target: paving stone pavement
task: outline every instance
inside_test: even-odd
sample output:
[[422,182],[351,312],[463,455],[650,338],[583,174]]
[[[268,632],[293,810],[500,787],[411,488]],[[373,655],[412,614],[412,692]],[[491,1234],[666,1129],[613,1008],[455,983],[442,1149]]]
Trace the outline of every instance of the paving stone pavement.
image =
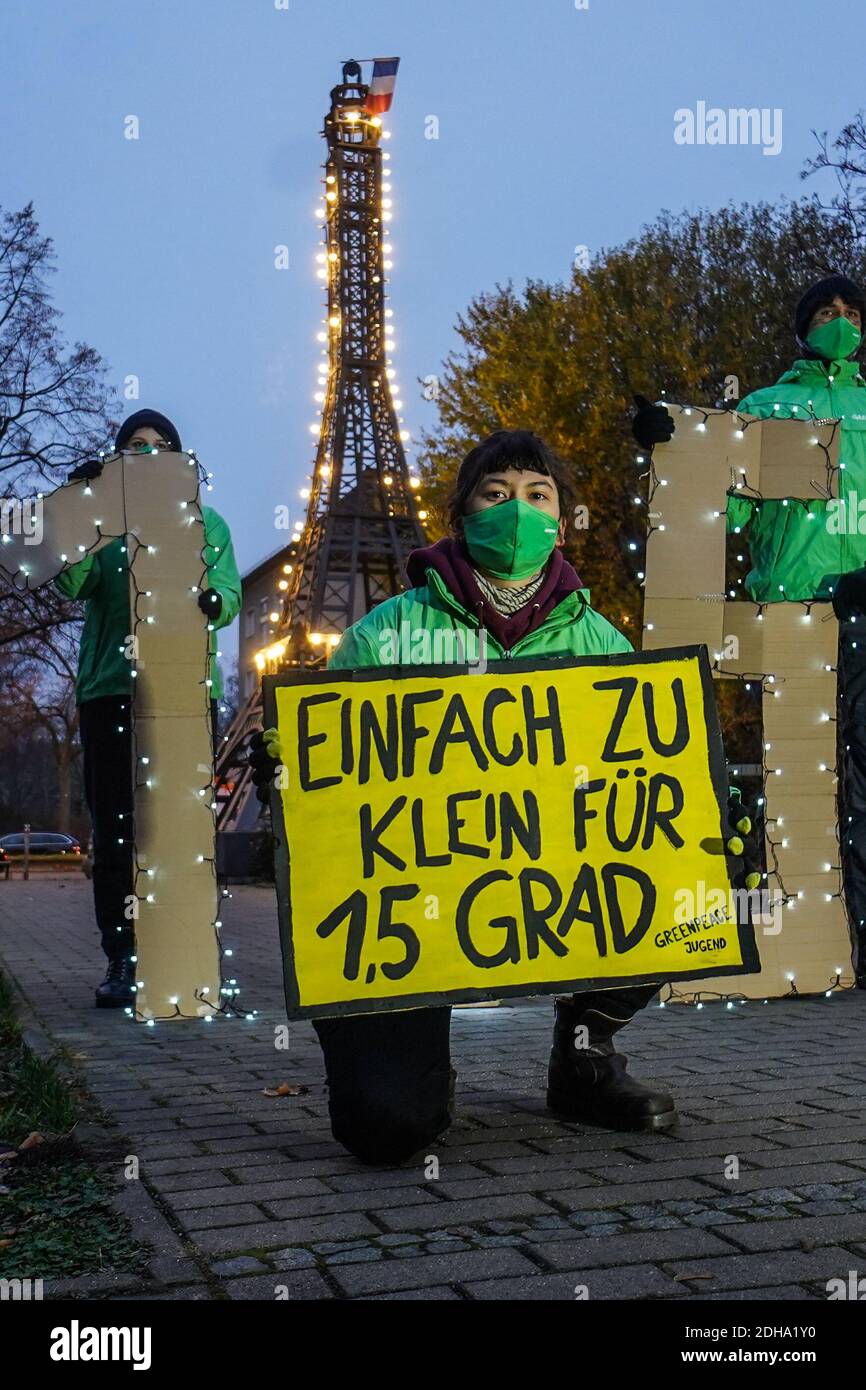
[[[866,992],[853,991],[819,999],[694,1008],[652,1006],[637,1018],[620,1040],[636,1074],[672,1089],[683,1118],[673,1135],[633,1135],[557,1121],[544,1108],[544,1086],[552,1017],[550,1000],[512,1000],[498,1008],[456,1011],[453,1030],[459,1120],[445,1139],[405,1167],[365,1169],[331,1138],[320,1053],[310,1024],[292,1023],[287,1051],[275,1048],[275,1030],[285,1022],[273,891],[235,887],[223,913],[223,936],[247,1007],[260,1010],[255,1020],[184,1021],[148,1028],[134,1025],[120,1012],[94,1010],[91,993],[103,969],[86,880],[60,876],[0,883],[0,964],[13,975],[43,1029],[74,1056],[92,1091],[120,1127],[127,1153],[140,1157],[142,1182],[124,1182],[123,1201],[135,1228],[155,1249],[148,1278],[100,1275],[46,1286],[49,1297],[189,1299],[575,1299],[585,1290],[589,1299],[825,1299],[827,1279],[866,1269]],[[262,1090],[286,1080],[310,1087],[304,1096],[268,1099]]]

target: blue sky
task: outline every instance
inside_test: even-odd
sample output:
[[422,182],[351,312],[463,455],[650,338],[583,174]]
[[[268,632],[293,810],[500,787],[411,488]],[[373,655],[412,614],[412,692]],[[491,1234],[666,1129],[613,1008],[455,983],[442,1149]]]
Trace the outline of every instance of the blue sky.
[[[274,506],[302,507],[298,492],[311,463],[314,374],[322,296],[314,273],[323,117],[344,58],[400,54],[401,66],[389,126],[394,188],[392,304],[405,423],[414,434],[435,422],[435,406],[423,400],[415,379],[436,371],[456,340],[454,321],[472,296],[500,282],[567,278],[576,245],[593,252],[631,237],[660,211],[802,195],[798,169],[815,147],[811,128],[836,133],[862,103],[862,88],[845,54],[862,51],[866,28],[861,0],[836,0],[830,12],[793,0],[590,0],[586,10],[567,0],[308,0],[197,0],[4,0],[0,202],[11,208],[33,199],[43,231],[54,238],[60,268],[53,287],[70,338],[87,340],[105,357],[118,390],[129,373],[140,377],[140,401],[170,414],[216,478],[210,501],[230,520],[241,568],[249,568],[286,538],[274,528]],[[681,145],[674,142],[674,112],[698,104],[782,109],[782,151],[767,157],[758,145]],[[289,246],[290,269],[274,269],[274,246]],[[123,138],[128,115],[139,117],[139,140]],[[424,138],[427,117],[438,117],[439,139]]]

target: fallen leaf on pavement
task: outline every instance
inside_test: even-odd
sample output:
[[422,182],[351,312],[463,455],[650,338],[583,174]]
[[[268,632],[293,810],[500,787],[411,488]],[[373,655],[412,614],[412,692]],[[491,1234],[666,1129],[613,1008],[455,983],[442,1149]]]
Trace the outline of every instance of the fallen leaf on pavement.
[[46,1138],[42,1133],[33,1131],[29,1134],[19,1147],[19,1152],[24,1151],[38,1145],[46,1142]]
[[262,1093],[266,1096],[273,1098],[288,1096],[297,1096],[309,1093],[309,1087],[302,1085],[290,1085],[284,1082],[275,1088],[265,1088]]

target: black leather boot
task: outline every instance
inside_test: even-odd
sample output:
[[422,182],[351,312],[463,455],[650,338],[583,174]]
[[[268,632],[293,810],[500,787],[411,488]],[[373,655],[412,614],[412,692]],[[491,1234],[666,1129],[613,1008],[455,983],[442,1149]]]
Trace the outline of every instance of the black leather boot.
[[132,987],[135,981],[135,963],[126,957],[119,957],[109,961],[105,978],[95,991],[95,1004],[97,1008],[116,1008],[126,1006],[133,1002],[134,996]]
[[[605,1021],[602,1014],[581,1012],[570,997],[555,998],[555,1029],[548,1076],[547,1105],[555,1113],[618,1130],[655,1131],[669,1129],[678,1119],[673,1099],[667,1093],[646,1087],[627,1074],[627,1057],[616,1052],[611,1035],[631,1017]],[[577,1028],[585,1030],[576,1038]]]

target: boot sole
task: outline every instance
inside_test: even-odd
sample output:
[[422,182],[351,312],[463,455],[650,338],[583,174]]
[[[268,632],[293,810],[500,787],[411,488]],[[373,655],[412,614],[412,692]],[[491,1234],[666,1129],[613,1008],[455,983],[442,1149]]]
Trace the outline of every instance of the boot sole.
[[129,1006],[132,1002],[132,996],[125,998],[117,999],[95,998],[95,1008],[121,1008]]
[[573,1119],[578,1119],[608,1129],[632,1132],[655,1132],[667,1130],[676,1125],[679,1119],[678,1112],[674,1109],[654,1115],[616,1118],[610,1117],[602,1119],[588,1107],[582,1107],[571,1098],[559,1100],[554,1093],[548,1090],[547,1095],[547,1107],[554,1113]]

